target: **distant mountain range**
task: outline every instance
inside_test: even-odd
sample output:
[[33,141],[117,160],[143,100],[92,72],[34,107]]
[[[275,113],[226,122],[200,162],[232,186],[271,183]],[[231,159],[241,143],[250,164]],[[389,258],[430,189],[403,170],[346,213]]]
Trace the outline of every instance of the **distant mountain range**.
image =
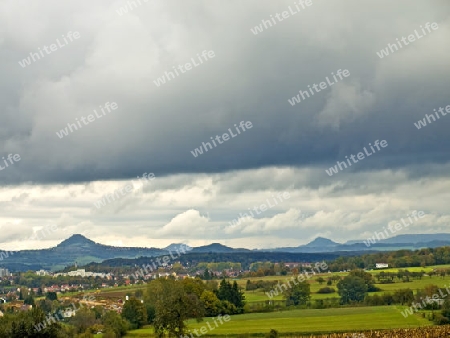
[[295,247],[283,247],[272,249],[264,249],[252,250],[241,248],[233,248],[217,243],[192,248],[180,243],[174,243],[162,249],[158,248],[132,247],[115,247],[97,243],[76,233],[53,248],[37,250],[28,250],[9,252],[0,250],[0,267],[4,267],[14,271],[39,270],[39,269],[58,270],[74,264],[85,265],[92,262],[96,263],[117,258],[126,259],[133,259],[143,257],[153,257],[167,255],[178,250],[181,246],[190,249],[185,255],[194,254],[235,254],[242,253],[246,254],[257,253],[311,253],[356,254],[367,251],[382,251],[406,249],[417,249],[425,247],[450,246],[450,234],[433,234],[399,235],[388,239],[365,244],[365,240],[352,240],[342,244],[322,237],[318,237],[308,244]]
[[305,245],[301,245],[297,247],[282,247],[269,250],[273,252],[290,252],[295,253],[302,252],[307,253],[330,252],[357,251],[382,251],[406,249],[412,250],[427,247],[431,247],[431,248],[450,245],[450,234],[447,234],[414,234],[398,235],[394,237],[378,240],[375,236],[370,242],[368,239],[362,240],[350,240],[343,244],[321,237],[316,238],[311,242]]

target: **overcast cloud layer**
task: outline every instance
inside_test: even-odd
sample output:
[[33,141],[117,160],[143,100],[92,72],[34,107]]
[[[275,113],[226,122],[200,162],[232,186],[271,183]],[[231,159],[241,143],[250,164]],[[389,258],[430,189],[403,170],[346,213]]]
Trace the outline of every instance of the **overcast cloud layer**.
[[[13,249],[19,246],[48,247],[77,232],[99,242],[118,245],[162,246],[181,241],[191,245],[219,242],[236,247],[272,247],[304,244],[319,234],[339,241],[364,237],[415,210],[423,210],[427,216],[404,233],[448,232],[450,114],[418,130],[413,124],[438,108],[450,105],[450,44],[450,3],[446,1],[316,1],[298,13],[256,35],[250,30],[271,16],[294,7],[294,1],[143,1],[124,15],[117,14],[127,1],[103,1],[89,2],[49,0],[43,3],[2,0],[0,4],[0,158],[19,153],[21,159],[0,171],[0,248]],[[389,146],[331,177],[324,171],[351,154],[356,154],[376,140],[386,140]],[[93,202],[145,173],[154,172],[156,179],[97,210]],[[61,139],[55,133],[107,102],[116,102],[119,108]],[[348,69],[350,76],[295,105],[287,100],[340,69]],[[228,222],[272,196],[287,191],[291,197],[252,220],[233,226]],[[153,82],[174,66],[186,63],[203,51],[214,51],[214,57],[159,87]],[[252,128],[195,158],[190,152],[243,121],[251,121]],[[436,22],[439,28],[382,59],[376,53],[428,23]],[[24,68],[19,62],[70,32],[79,32],[80,37]],[[22,240],[46,224],[57,224],[59,229],[41,241]]]

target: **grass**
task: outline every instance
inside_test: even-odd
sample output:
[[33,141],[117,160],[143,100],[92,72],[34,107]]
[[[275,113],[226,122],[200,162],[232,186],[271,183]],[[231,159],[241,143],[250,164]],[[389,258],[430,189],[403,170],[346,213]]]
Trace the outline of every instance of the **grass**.
[[[353,332],[376,329],[409,328],[427,326],[432,325],[429,321],[417,315],[412,315],[405,318],[401,315],[401,311],[406,307],[398,306],[381,306],[377,307],[338,308],[334,309],[314,309],[296,310],[268,313],[254,313],[230,316],[231,320],[222,324],[217,321],[218,324],[217,328],[214,324],[213,318],[207,318],[202,322],[188,321],[189,330],[200,330],[202,326],[208,328],[207,323],[209,321],[214,330],[208,331],[207,335],[235,335],[247,333],[252,334],[261,334],[268,333],[271,329],[275,329],[281,333],[320,333],[354,331]],[[144,329],[130,331],[126,337],[145,337],[153,334],[153,330],[149,327]]]
[[[447,276],[443,278],[439,276],[425,276],[420,279],[413,279],[409,282],[400,282],[395,278],[396,282],[391,284],[382,284],[376,283],[375,285],[383,291],[371,293],[369,295],[381,295],[387,292],[393,293],[396,290],[408,288],[415,292],[418,289],[422,289],[431,284],[437,285],[439,287],[450,286],[450,278]],[[321,286],[316,280],[319,275],[317,275],[309,279],[311,290],[311,301],[322,299],[339,297],[337,286],[335,283],[329,286],[324,283]],[[261,289],[252,291],[245,291],[245,295],[247,303],[258,302],[262,302],[270,299]],[[266,276],[268,277],[247,278],[253,281],[260,280],[279,280],[281,284],[286,281],[287,278],[292,276]],[[425,268],[408,268],[409,271],[419,271],[423,270],[428,272],[435,268],[440,269],[450,267],[450,266],[440,266]],[[316,292],[320,289],[325,287],[331,287],[335,289],[336,293],[324,294],[319,294]],[[375,282],[377,281],[376,276],[380,271],[376,270],[370,272],[374,275]],[[384,269],[381,271],[390,272],[395,272],[399,269]],[[274,300],[283,300],[281,294],[272,298]],[[240,285],[245,288],[246,279],[241,281]],[[325,278],[331,275],[338,275],[336,274],[332,274],[324,275],[320,275]],[[343,274],[347,275],[348,273]]]

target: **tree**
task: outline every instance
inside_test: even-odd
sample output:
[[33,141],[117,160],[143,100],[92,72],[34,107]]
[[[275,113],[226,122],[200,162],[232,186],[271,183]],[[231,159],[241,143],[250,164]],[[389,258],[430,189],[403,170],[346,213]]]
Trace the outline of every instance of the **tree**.
[[222,279],[220,283],[219,287],[217,291],[217,297],[221,300],[227,300],[231,302],[232,294],[232,288],[231,284],[224,279]]
[[[227,301],[235,306],[237,313],[243,313],[243,308],[245,304],[245,298],[244,293],[238,286],[236,281],[232,284],[224,279],[223,279],[220,284],[218,289],[216,293],[218,299],[222,301]],[[223,308],[229,308],[227,305]],[[234,314],[232,313],[226,313],[229,314]]]
[[393,295],[393,300],[394,302],[402,305],[405,304],[410,304],[414,299],[414,295],[412,290],[408,289],[402,289],[395,291]]
[[243,308],[245,304],[245,297],[244,293],[238,285],[236,281],[233,282],[232,291],[232,303],[239,309],[243,309]]
[[105,327],[107,331],[112,331],[115,335],[115,337],[121,337],[125,335],[127,331],[128,327],[126,320],[121,317],[117,312],[113,311],[107,311],[102,317],[102,322]]
[[146,307],[147,317],[147,323],[149,324],[153,324],[156,315],[156,311],[153,305],[148,303],[144,303],[145,307]]
[[142,289],[139,289],[135,291],[134,296],[135,298],[140,299],[143,297],[143,293]]
[[302,282],[296,284],[298,285],[293,285],[293,287],[288,289],[283,292],[283,295],[287,302],[287,305],[306,305],[310,298],[311,297],[310,286],[306,281]]
[[46,338],[53,338],[62,337],[58,334],[62,329],[59,323],[47,323],[47,319],[45,314],[40,308],[35,308],[29,311],[16,313],[12,314],[5,314],[5,316],[0,318],[0,338],[21,338],[25,337]]
[[325,281],[326,280],[322,277],[318,277],[316,280],[321,286]]
[[35,306],[35,302],[33,297],[31,294],[29,295],[26,297],[25,296],[24,303],[24,304],[28,305],[32,305],[33,307]]
[[219,299],[217,297],[214,292],[206,290],[204,290],[200,298],[205,310],[205,314],[207,317],[211,317],[216,316],[220,313],[221,307],[221,303]]
[[133,297],[127,300],[123,306],[121,316],[130,322],[133,329],[137,329],[142,327],[147,321],[147,316],[146,309],[142,302]]
[[57,300],[57,293],[55,292],[47,292],[45,296],[45,299],[51,300],[49,301]]
[[446,298],[442,306],[442,311],[441,313],[443,317],[447,318],[448,321],[450,321],[450,299],[448,298]]
[[184,289],[187,294],[195,294],[199,299],[206,287],[203,281],[199,278],[192,279],[188,278],[181,280],[181,284],[182,284]]
[[183,265],[177,262],[173,264],[172,269],[174,272],[179,273],[183,272],[184,270]]
[[210,280],[211,278],[211,276],[208,269],[206,268],[203,275],[203,279],[206,280]]
[[90,309],[84,307],[80,307],[76,312],[75,316],[70,319],[70,323],[75,327],[77,333],[83,333],[90,327],[97,323],[94,312],[90,311]]
[[149,283],[146,292],[145,300],[155,308],[155,317],[153,323],[156,336],[161,337],[167,333],[173,336],[185,335],[187,328],[185,321],[190,318],[196,318],[199,322],[205,313],[202,305],[195,293],[188,294],[185,290],[182,283],[172,280],[158,279]]
[[52,302],[46,299],[40,299],[37,304],[38,306],[43,312],[48,313],[52,311]]
[[364,271],[365,270],[359,269],[355,269],[357,270],[352,270],[349,274],[349,276],[353,276],[362,278],[367,286],[367,292],[371,292],[378,291],[374,284],[375,282],[372,274]]
[[338,289],[338,292],[341,297],[341,304],[347,304],[353,302],[362,302],[367,294],[368,287],[364,279],[353,275],[347,275],[343,280],[339,281],[337,285]]

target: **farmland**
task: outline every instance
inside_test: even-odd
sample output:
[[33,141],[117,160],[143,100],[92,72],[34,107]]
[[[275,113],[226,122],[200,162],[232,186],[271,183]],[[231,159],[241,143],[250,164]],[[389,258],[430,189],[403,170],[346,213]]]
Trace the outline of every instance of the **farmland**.
[[[370,293],[370,295],[376,294],[381,295],[387,292],[393,292],[400,289],[408,288],[414,291],[418,289],[422,289],[428,285],[433,284],[442,287],[450,285],[450,277],[443,278],[435,275],[433,276],[425,276],[420,279],[411,279],[410,282],[399,282],[388,284],[383,284],[377,283],[375,284],[381,291]],[[329,285],[337,291],[330,294],[318,294],[317,292],[320,288],[327,287],[326,283],[320,284],[315,280],[321,275],[325,279],[331,275],[337,275],[344,277],[348,273],[334,273],[330,274],[318,274],[310,278],[308,281],[311,287],[311,301],[322,299],[338,297],[336,283]],[[145,285],[135,285],[131,286],[110,289],[103,289],[98,295],[104,298],[124,298],[126,294],[132,295],[139,290],[145,291]],[[269,281],[273,281],[277,280],[281,283],[285,282],[292,276],[267,276],[263,277],[254,277],[237,280],[238,285],[245,289],[246,280],[255,281],[260,280]],[[269,300],[269,297],[260,289],[253,291],[245,291],[245,295],[247,303],[262,302]],[[423,271],[427,272],[431,271],[435,268],[448,268],[450,266],[440,266],[421,268],[408,268],[410,272],[417,271],[415,272]],[[371,271],[375,278],[381,271],[388,272],[397,272],[399,269],[384,269]],[[283,300],[282,295],[280,294],[272,298],[274,300]]]
[[[231,316],[231,320],[215,328],[207,335],[224,335],[229,336],[247,333],[252,334],[261,334],[268,333],[272,328],[283,334],[305,334],[320,333],[343,332],[359,332],[369,330],[422,327],[429,326],[430,322],[420,316],[416,315],[405,318],[400,314],[404,307],[398,306],[380,306],[378,307],[340,308],[336,309],[315,309],[295,310],[272,313],[256,313]],[[130,331],[127,337],[144,337],[152,332],[151,327],[138,330]],[[200,329],[208,321],[212,322],[211,319],[206,318],[203,322],[197,323],[194,321],[189,321],[189,330]]]
[[[227,336],[231,337],[244,334],[255,335],[265,335],[272,329],[277,330],[281,335],[289,335],[298,336],[306,334],[326,334],[322,337],[345,337],[344,332],[357,333],[364,332],[364,337],[391,337],[390,333],[370,333],[369,330],[383,330],[396,329],[395,333],[400,337],[415,337],[414,334],[422,331],[410,330],[415,327],[432,332],[443,332],[449,328],[431,327],[432,323],[420,312],[404,318],[401,313],[407,307],[398,305],[388,306],[356,307],[329,308],[325,309],[294,309],[282,308],[282,311],[266,313],[249,313],[231,316],[230,321],[211,330],[204,336]],[[419,279],[412,279],[408,282],[397,281],[389,284],[375,284],[381,291],[369,293],[370,295],[381,294],[407,288],[415,291],[432,284],[442,287],[450,285],[450,278],[435,275],[431,276],[426,275]],[[336,281],[328,286],[336,289],[336,293],[328,294],[317,294],[319,289],[327,286],[325,282],[321,284],[316,279],[321,276],[325,279],[333,275],[344,277],[348,273],[325,273],[315,275],[308,279],[311,289],[311,300],[330,298],[338,298],[337,290]],[[103,298],[115,299],[124,298],[126,294],[132,295],[137,291],[145,291],[145,285],[135,285],[127,287],[102,290],[98,295]],[[269,298],[262,289],[251,291],[245,291],[246,302],[249,306],[268,301]],[[260,280],[269,281],[277,280],[281,283],[285,283],[292,276],[266,276],[240,279],[236,281],[244,290],[247,280],[254,281]],[[138,330],[130,331],[126,337],[147,337],[153,335],[153,330],[150,326]],[[199,330],[209,322],[211,323],[211,318],[205,318],[203,322],[198,323],[192,320],[188,321],[189,330]],[[410,271],[421,271],[430,272],[435,268],[447,268],[448,266],[408,269]],[[271,299],[280,301],[284,298],[280,294]],[[399,270],[393,269],[384,269],[383,271],[394,273]],[[371,271],[375,278],[381,270]],[[401,330],[406,328],[410,331]]]

